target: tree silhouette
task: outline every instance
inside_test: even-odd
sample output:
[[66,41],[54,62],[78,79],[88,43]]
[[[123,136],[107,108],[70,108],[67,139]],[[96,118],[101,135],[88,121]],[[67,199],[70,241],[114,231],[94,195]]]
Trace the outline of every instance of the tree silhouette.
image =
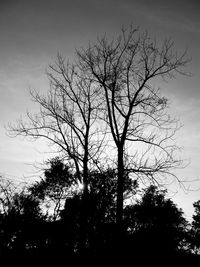
[[192,228],[191,226],[190,237],[190,244],[192,251],[196,254],[200,254],[200,200],[193,203],[194,209],[195,214],[193,215]]
[[60,212],[63,208],[64,203],[67,197],[70,197],[77,190],[77,186],[78,180],[76,176],[72,174],[72,170],[70,170],[70,167],[66,165],[63,161],[57,157],[48,161],[48,166],[44,172],[44,177],[40,180],[36,182],[31,186],[29,188],[30,193],[35,197],[41,201],[48,209],[51,214],[52,212],[52,219],[55,220],[59,217]]
[[103,139],[100,125],[96,124],[97,116],[97,110],[101,104],[99,96],[99,91],[97,87],[93,85],[93,79],[85,75],[79,65],[75,63],[70,64],[69,62],[65,63],[64,58],[58,54],[56,63],[49,66],[49,70],[47,74],[50,82],[50,87],[46,96],[34,91],[30,91],[32,100],[40,105],[40,111],[36,114],[27,113],[27,120],[18,120],[16,126],[10,125],[9,130],[11,136],[15,136],[19,135],[28,137],[34,140],[41,138],[46,139],[55,150],[64,158],[74,166],[77,178],[83,186],[82,218],[83,238],[83,244],[85,239],[84,235],[86,226],[87,214],[88,180],[89,166],[96,164],[103,148]]
[[166,198],[166,190],[160,190],[152,185],[146,189],[143,196],[141,200],[134,205],[125,207],[125,214],[127,225],[127,229],[129,233],[133,236],[134,245],[140,252],[144,251],[150,255],[156,257],[156,255],[171,255],[182,249],[183,242],[187,235],[186,231],[187,229],[187,222],[183,215],[183,211],[176,206],[171,199]]
[[9,252],[17,256],[24,255],[30,251],[34,249],[39,249],[41,242],[45,243],[44,235],[44,231],[41,231],[41,228],[45,219],[39,206],[39,202],[28,193],[26,188],[22,188],[21,192],[14,192],[12,196],[9,201],[9,205],[5,213],[5,210],[1,215],[0,221],[1,229],[1,247],[3,256],[8,254]]
[[160,45],[156,41],[151,39],[148,34],[140,34],[137,29],[130,27],[130,31],[122,29],[121,33],[117,38],[110,41],[107,37],[99,38],[97,42],[78,52],[78,61],[81,67],[88,77],[92,77],[97,87],[100,87],[101,93],[104,101],[102,102],[103,106],[99,115],[102,121],[109,127],[111,136],[116,148],[115,159],[117,158],[118,181],[117,192],[117,205],[116,220],[120,227],[122,226],[123,214],[123,206],[124,180],[127,172],[131,173],[136,177],[143,179],[146,177],[152,180],[156,179],[160,182],[160,177],[165,174],[169,174],[170,170],[180,165],[180,161],[175,157],[175,153],[177,146],[171,142],[173,136],[178,128],[176,121],[171,118],[167,112],[168,102],[166,98],[162,96],[159,89],[154,88],[152,84],[160,79],[171,79],[178,73],[183,74],[183,68],[189,60],[185,60],[185,52],[179,56],[174,50],[172,40],[166,40]]

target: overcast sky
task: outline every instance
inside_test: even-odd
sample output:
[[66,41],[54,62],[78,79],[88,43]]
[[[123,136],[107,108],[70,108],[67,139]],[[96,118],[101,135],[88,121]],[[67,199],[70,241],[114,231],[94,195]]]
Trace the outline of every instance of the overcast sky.
[[192,203],[200,198],[200,181],[198,181],[200,177],[200,82],[200,2],[196,0],[169,0],[165,1],[159,0],[72,0],[0,0],[0,7],[0,129],[0,173],[19,180],[31,174],[33,169],[30,164],[42,160],[45,155],[41,152],[45,150],[45,146],[43,142],[31,143],[21,138],[11,139],[7,136],[4,126],[9,122],[13,122],[28,110],[33,111],[37,109],[30,100],[28,89],[35,88],[40,91],[48,89],[48,83],[45,73],[47,66],[55,60],[57,52],[61,52],[64,56],[73,60],[74,50],[87,45],[89,41],[94,40],[105,33],[109,36],[114,36],[119,32],[122,25],[128,26],[132,24],[140,27],[141,31],[148,30],[152,36],[162,40],[163,38],[170,37],[174,40],[178,52],[188,49],[188,57],[192,59],[187,70],[192,73],[192,77],[177,76],[177,79],[164,84],[159,84],[171,103],[171,112],[178,117],[183,125],[177,136],[177,143],[183,147],[182,158],[190,160],[190,164],[185,169],[178,172],[180,178],[197,181],[186,184],[191,190],[186,193],[181,189],[173,198],[190,219],[193,211]]

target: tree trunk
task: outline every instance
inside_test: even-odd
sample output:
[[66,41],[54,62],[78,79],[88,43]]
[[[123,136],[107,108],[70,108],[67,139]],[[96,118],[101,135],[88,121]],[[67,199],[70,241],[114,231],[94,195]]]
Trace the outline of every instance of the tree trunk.
[[88,198],[89,194],[88,189],[88,153],[86,149],[83,164],[83,189],[81,205],[80,218],[80,247],[79,247],[81,255],[84,256],[84,255],[86,248],[87,239],[87,235],[88,211]]
[[118,147],[118,174],[117,191],[117,201],[116,218],[116,223],[119,231],[122,232],[123,224],[123,200],[124,182],[124,170],[123,153],[123,145],[122,147]]

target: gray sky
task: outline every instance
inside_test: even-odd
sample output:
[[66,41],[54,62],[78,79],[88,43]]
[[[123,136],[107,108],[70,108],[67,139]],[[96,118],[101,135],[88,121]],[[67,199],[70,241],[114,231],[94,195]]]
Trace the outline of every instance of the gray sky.
[[[170,98],[171,106],[171,111],[175,116],[180,117],[181,122],[184,126],[177,135],[177,143],[183,147],[182,158],[189,159],[191,163],[185,169],[178,172],[179,177],[190,180],[200,179],[200,121],[199,117],[200,111],[200,55],[199,51],[200,45],[200,2],[196,0],[170,0],[166,1],[158,0],[72,0],[34,0],[0,0],[0,136],[1,140],[0,147],[0,172],[20,180],[25,176],[29,176],[33,169],[30,164],[47,156],[40,152],[46,149],[43,142],[31,143],[21,138],[11,139],[7,136],[4,126],[9,122],[13,122],[28,110],[33,111],[37,109],[30,100],[28,89],[35,88],[40,91],[48,89],[48,83],[45,73],[47,66],[55,60],[57,52],[60,52],[68,58],[72,59],[75,48],[83,47],[93,40],[105,33],[109,36],[115,36],[119,31],[122,25],[128,26],[132,23],[141,29],[149,31],[152,36],[161,39],[170,37],[174,40],[178,51],[183,51],[188,47],[188,55],[192,60],[188,67],[188,71],[194,75],[190,77],[177,76],[177,79],[160,85],[165,95]],[[185,193],[181,189],[173,198],[190,218],[193,212],[192,203],[200,198],[200,191],[196,190],[200,187],[200,181],[185,184],[192,190]]]

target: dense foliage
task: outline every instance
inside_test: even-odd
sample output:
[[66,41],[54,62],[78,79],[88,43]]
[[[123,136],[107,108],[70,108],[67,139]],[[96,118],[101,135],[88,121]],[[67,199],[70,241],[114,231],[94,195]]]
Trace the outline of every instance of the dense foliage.
[[[124,214],[123,236],[119,239],[115,220],[116,204],[116,192],[117,176],[115,170],[95,171],[91,172],[89,176],[90,186],[87,207],[86,247],[80,246],[81,242],[82,191],[78,184],[76,176],[66,164],[57,158],[50,161],[48,167],[44,172],[43,179],[17,192],[12,184],[1,181],[1,187],[0,198],[1,202],[0,221],[0,252],[2,257],[14,256],[36,260],[39,256],[45,259],[61,259],[65,258],[77,260],[84,257],[90,258],[106,256],[115,259],[119,257],[129,259],[133,256],[138,257],[145,255],[150,259],[155,259],[160,255],[166,256],[183,255],[189,257],[199,253],[200,211],[199,201],[194,203],[195,214],[191,225],[187,222],[182,211],[174,204],[172,200],[166,197],[167,191],[152,185],[145,189],[140,199],[136,198],[133,202],[138,186],[137,182],[127,177],[124,195],[132,197],[125,207]],[[48,205],[45,204],[48,199]]]

